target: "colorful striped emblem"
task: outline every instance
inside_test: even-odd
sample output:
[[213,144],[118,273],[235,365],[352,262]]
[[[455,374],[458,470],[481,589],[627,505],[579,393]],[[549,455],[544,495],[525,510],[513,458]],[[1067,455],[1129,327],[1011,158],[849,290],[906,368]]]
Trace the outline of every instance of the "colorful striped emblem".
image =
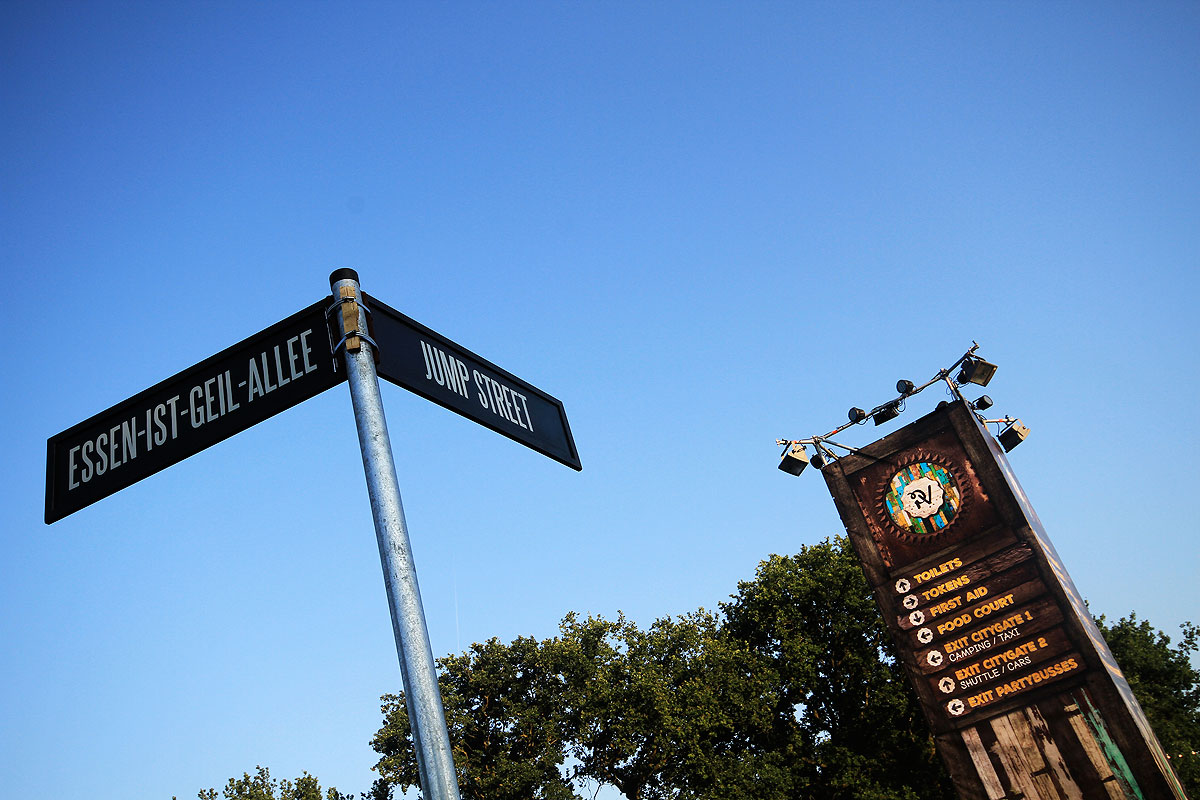
[[938,534],[952,523],[956,517],[961,504],[961,493],[953,476],[946,467],[931,461],[919,461],[903,468],[893,476],[884,499],[884,505],[893,522],[906,533],[917,536],[926,537]]

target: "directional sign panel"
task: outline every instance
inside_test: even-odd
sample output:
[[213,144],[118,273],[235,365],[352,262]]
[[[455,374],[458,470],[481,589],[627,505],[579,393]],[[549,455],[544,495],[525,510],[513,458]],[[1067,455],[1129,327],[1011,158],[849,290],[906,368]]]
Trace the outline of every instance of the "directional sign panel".
[[562,402],[368,295],[365,302],[371,311],[374,334],[379,350],[378,372],[381,377],[460,414],[577,470],[581,465]]
[[313,396],[344,380],[344,373],[336,371],[325,313],[333,298],[326,298],[176,375],[47,440],[46,523],[54,522]]

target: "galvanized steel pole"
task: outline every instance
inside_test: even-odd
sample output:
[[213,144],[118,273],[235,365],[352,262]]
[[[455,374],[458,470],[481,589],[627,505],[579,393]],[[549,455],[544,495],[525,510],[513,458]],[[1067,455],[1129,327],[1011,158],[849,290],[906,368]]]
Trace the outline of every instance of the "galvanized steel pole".
[[347,374],[403,682],[407,710],[414,739],[423,795],[430,800],[460,800],[459,792],[447,726],[418,585],[379,388],[371,341],[367,335],[367,324],[357,272],[351,269],[338,269],[330,277],[344,352],[343,362]]

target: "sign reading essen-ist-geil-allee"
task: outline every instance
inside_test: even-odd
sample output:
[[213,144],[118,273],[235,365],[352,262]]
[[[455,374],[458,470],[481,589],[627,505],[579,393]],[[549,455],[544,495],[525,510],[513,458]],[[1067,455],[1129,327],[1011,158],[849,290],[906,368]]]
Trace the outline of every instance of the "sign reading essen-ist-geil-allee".
[[45,522],[54,522],[334,386],[345,377],[335,370],[325,313],[331,299],[318,302],[215,355],[50,438],[47,443],[47,484]]

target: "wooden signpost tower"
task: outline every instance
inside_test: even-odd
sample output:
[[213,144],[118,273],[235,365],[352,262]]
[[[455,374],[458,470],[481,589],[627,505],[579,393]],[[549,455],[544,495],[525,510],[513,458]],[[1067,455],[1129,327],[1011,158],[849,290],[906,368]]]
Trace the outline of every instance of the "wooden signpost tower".
[[968,404],[960,399],[869,445],[824,465],[822,471],[959,793],[965,800],[1179,800],[1186,797],[1132,692],[1013,473],[1003,451]]

